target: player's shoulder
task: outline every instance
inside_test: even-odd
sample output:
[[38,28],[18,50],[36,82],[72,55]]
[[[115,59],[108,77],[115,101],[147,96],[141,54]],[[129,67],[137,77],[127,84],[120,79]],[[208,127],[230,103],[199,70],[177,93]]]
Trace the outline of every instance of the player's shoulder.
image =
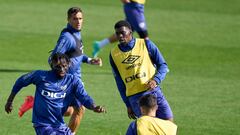
[[62,39],[69,40],[73,40],[73,37],[71,33],[66,31],[65,31],[61,33],[60,38]]
[[44,77],[44,78],[48,76],[50,71],[42,70],[36,70],[34,71],[33,72],[33,76],[38,77]]
[[24,75],[23,74],[23,79],[32,78],[37,78],[43,75],[44,74],[46,73],[42,70],[34,70],[30,72]]
[[36,70],[31,72],[34,72],[36,74],[45,74],[49,72],[50,71],[44,70]]

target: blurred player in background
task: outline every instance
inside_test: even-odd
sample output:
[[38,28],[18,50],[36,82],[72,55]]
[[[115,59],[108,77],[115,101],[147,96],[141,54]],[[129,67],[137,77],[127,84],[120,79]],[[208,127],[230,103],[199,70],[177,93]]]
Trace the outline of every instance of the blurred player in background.
[[52,70],[47,71],[41,70],[37,70],[24,75],[19,78],[14,85],[11,93],[9,96],[5,106],[5,110],[8,114],[12,111],[13,107],[13,101],[16,95],[22,88],[32,84],[36,86],[35,96],[33,108],[32,118],[32,122],[35,129],[37,135],[73,135],[69,127],[64,124],[63,114],[67,110],[65,106],[69,106],[74,99],[72,97],[77,98],[85,107],[98,113],[105,112],[105,109],[101,106],[96,106],[92,98],[88,95],[83,86],[80,78],[76,76],[67,73],[69,67],[70,61],[67,55],[59,53],[55,53],[57,54],[53,54],[51,59],[50,64]]
[[[126,19],[130,24],[133,30],[137,32],[140,38],[147,39],[148,39],[148,33],[145,19],[144,12],[144,8],[145,0],[121,0],[123,4],[123,7]],[[100,41],[95,41],[93,44],[93,51],[92,53],[93,57],[97,57],[97,56],[99,52],[105,45],[116,42],[117,40],[117,38],[115,34],[111,35],[111,36]]]
[[169,70],[167,65],[162,55],[154,43],[148,39],[133,38],[131,26],[127,21],[121,20],[116,23],[114,27],[115,29],[115,33],[120,43],[112,49],[110,55],[110,62],[116,83],[121,96],[123,100],[126,105],[129,119],[135,119],[141,116],[140,108],[138,104],[139,98],[147,94],[151,94],[156,96],[157,98],[158,109],[157,110],[156,117],[166,120],[173,120],[173,116],[172,111],[168,103],[163,94],[159,85],[164,79],[166,75]]
[[[91,58],[87,56],[83,53],[83,44],[81,35],[81,31],[83,22],[83,14],[82,10],[78,7],[71,7],[67,12],[67,17],[68,23],[66,27],[62,30],[59,38],[57,42],[57,44],[52,52],[51,56],[49,57],[49,61],[51,61],[50,59],[52,55],[52,54],[59,53],[63,53],[67,55],[70,59],[71,63],[70,62],[70,67],[68,73],[69,73],[81,79],[81,64],[84,63],[101,66],[102,62],[100,58]],[[81,103],[77,99],[72,102],[72,103],[65,114],[65,116],[67,116],[71,115],[70,121],[69,122],[69,126],[73,133],[75,133],[80,124],[82,118],[85,110]],[[27,98],[24,103],[20,109],[20,113],[21,115],[29,109],[30,109],[32,102],[28,102],[30,98]]]
[[156,117],[156,112],[158,108],[157,101],[156,97],[150,94],[149,95],[145,95],[139,99],[139,104],[142,116],[135,121],[131,122],[131,123],[128,128],[126,135],[176,135],[177,130],[177,126],[171,121],[167,120],[163,120]]

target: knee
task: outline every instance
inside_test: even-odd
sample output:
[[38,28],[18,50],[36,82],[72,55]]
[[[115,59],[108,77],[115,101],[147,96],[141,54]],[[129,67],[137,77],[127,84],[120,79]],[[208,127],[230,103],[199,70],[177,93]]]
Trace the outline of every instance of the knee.
[[80,107],[73,107],[74,109],[73,114],[78,115],[84,114],[86,109],[84,108],[86,107],[82,106]]
[[74,110],[74,108],[72,107],[68,107],[67,111],[64,113],[64,116],[71,116],[73,114]]

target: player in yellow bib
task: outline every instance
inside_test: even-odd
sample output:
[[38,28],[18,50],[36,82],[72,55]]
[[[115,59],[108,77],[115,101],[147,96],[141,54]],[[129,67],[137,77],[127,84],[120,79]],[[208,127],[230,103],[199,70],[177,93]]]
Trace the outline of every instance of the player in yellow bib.
[[148,94],[150,95],[146,95],[140,98],[139,103],[142,115],[142,116],[135,121],[133,121],[129,126],[126,135],[176,135],[177,130],[177,126],[172,122],[168,120],[163,120],[155,117],[156,115],[156,111],[158,107],[157,102],[157,100],[155,96]]
[[121,96],[127,108],[129,117],[134,119],[141,116],[140,108],[138,102],[139,98],[147,94],[151,94],[156,96],[157,100],[158,108],[156,113],[156,117],[166,120],[173,120],[173,115],[170,107],[161,90],[160,86],[159,86],[164,79],[166,75],[169,70],[167,65],[163,57],[157,47],[153,42],[148,39],[140,39],[132,37],[132,29],[130,25],[127,21],[121,20],[114,25],[115,33],[119,41],[118,46],[115,46],[111,51],[110,58],[110,62],[116,83]]

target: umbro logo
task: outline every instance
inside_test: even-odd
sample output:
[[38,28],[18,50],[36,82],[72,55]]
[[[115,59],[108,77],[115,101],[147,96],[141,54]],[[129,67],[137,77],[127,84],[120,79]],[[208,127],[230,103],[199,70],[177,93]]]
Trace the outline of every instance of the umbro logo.
[[136,60],[140,58],[140,56],[134,55],[129,55],[129,56],[121,62],[124,64],[133,64]]
[[67,85],[63,85],[65,86],[61,86],[60,89],[64,91],[65,89],[66,91]]
[[43,84],[47,87],[51,85],[49,83],[45,83]]

